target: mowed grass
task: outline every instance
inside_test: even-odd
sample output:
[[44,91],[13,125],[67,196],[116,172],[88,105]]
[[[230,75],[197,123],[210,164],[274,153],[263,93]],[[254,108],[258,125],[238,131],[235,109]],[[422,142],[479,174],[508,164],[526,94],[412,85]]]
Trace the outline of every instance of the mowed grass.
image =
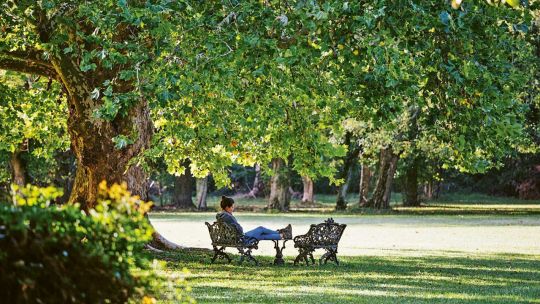
[[271,266],[272,258],[257,256],[263,265],[258,267],[248,264],[238,265],[237,259],[231,264],[224,263],[210,264],[211,252],[204,250],[186,250],[159,254],[154,257],[167,262],[166,271],[162,274],[173,276],[186,267],[192,272],[186,277],[191,290],[191,296],[199,303],[540,303],[540,256],[526,255],[481,255],[469,256],[463,253],[442,253],[438,255],[413,257],[409,256],[374,256],[340,257],[341,265],[293,266],[289,258],[285,266]]
[[[191,296],[199,303],[540,303],[540,255],[534,254],[528,255],[522,254],[468,253],[460,251],[436,251],[412,253],[397,249],[388,255],[340,256],[341,265],[292,266],[292,257],[286,257],[286,266],[272,266],[273,257],[254,254],[263,265],[258,267],[248,264],[238,265],[236,255],[232,264],[227,264],[222,261],[210,265],[211,251],[198,249],[187,250],[157,254],[155,258],[167,262],[163,275],[173,277],[186,268],[191,272],[186,279],[191,289]],[[344,212],[333,211],[335,195],[316,195],[317,208],[302,209],[298,201],[292,201],[292,213],[268,213],[261,208],[249,213],[242,213],[245,221],[252,218],[264,217],[266,222],[272,222],[271,217],[309,221],[309,217],[317,217],[335,214],[345,218],[359,217],[361,213],[363,221],[375,221],[379,218],[408,218],[426,225],[434,221],[448,222],[450,226],[463,224],[463,217],[481,221],[525,215],[519,218],[536,218],[540,213],[540,201],[525,201],[481,195],[454,195],[425,203],[420,207],[403,207],[399,196],[393,195],[392,210],[384,211],[361,209],[354,206]],[[237,205],[248,212],[250,206],[264,207],[267,202],[263,199],[251,199],[237,198]],[[194,213],[159,212],[151,215],[156,218],[194,217],[197,221],[204,214]],[[210,197],[210,205],[217,209],[218,197]],[[357,197],[351,195],[348,200],[352,205],[357,203]]]

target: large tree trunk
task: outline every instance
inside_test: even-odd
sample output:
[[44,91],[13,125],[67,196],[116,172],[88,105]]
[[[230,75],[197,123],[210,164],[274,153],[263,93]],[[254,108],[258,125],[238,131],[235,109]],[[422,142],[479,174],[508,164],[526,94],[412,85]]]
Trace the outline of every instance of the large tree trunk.
[[394,154],[392,148],[382,149],[380,153],[379,170],[376,186],[372,197],[365,206],[372,207],[378,209],[386,209],[390,208],[389,201],[390,203],[391,188],[397,164],[398,156]]
[[272,159],[272,166],[274,174],[271,179],[271,189],[268,207],[270,209],[276,209],[282,211],[288,211],[290,206],[290,202],[291,196],[289,190],[289,185],[290,183],[288,173],[284,160],[280,158]]
[[[51,61],[68,93],[68,107],[69,111],[68,128],[71,140],[71,148],[77,160],[77,170],[73,188],[70,198],[71,203],[79,202],[83,209],[87,210],[95,205],[97,197],[98,184],[105,180],[110,184],[125,182],[129,190],[143,199],[147,199],[147,188],[146,177],[142,169],[129,163],[132,159],[149,146],[153,128],[150,117],[148,103],[143,99],[135,100],[125,115],[117,115],[112,121],[96,118],[93,113],[101,107],[103,100],[93,100],[91,93],[96,86],[95,82],[100,83],[101,79],[96,79],[96,73],[84,73],[79,70],[78,64],[68,57],[60,58],[51,55]],[[120,136],[127,136],[131,143],[118,146],[114,141]],[[124,85],[116,88],[116,92],[128,92],[134,89],[132,85]]]
[[346,196],[348,191],[349,181],[352,175],[352,170],[354,166],[354,163],[359,155],[360,149],[357,145],[351,145],[352,139],[352,132],[347,132],[345,136],[344,144],[348,147],[347,153],[344,159],[344,164],[343,169],[337,177],[344,180],[344,183],[338,188],[336,202],[336,210],[346,210],[347,206]]
[[407,168],[404,180],[403,191],[403,200],[404,206],[412,207],[413,206],[419,206],[420,204],[418,193],[418,160],[415,158]]
[[10,164],[12,171],[12,182],[17,185],[22,187],[25,186],[28,180],[28,176],[26,160],[24,160],[22,156],[23,153],[20,148],[11,154],[10,160]]
[[369,185],[372,174],[372,172],[368,165],[361,165],[360,179],[359,192],[359,206],[363,206],[367,203],[368,199],[369,189]]
[[310,177],[306,176],[302,176],[303,186],[303,194],[301,202],[303,204],[313,204],[314,202],[314,194],[313,189],[314,185],[313,181]]
[[250,191],[247,196],[251,197],[256,198],[261,192],[264,186],[264,184],[261,177],[261,171],[260,166],[259,164],[255,164],[255,176],[252,189]]
[[[136,166],[130,166],[129,162],[136,154],[135,152],[148,145],[151,133],[150,128],[139,125],[139,136],[133,145],[137,145],[138,147],[128,147],[120,149],[116,149],[112,140],[114,134],[119,134],[112,130],[113,126],[108,124],[103,127],[103,133],[109,133],[109,136],[91,136],[88,129],[82,126],[73,126],[71,131],[72,135],[72,140],[71,147],[77,159],[77,169],[74,183],[70,198],[71,203],[78,202],[82,204],[84,209],[86,210],[94,206],[97,198],[96,196],[99,183],[106,180],[108,184],[119,183],[126,183],[128,188],[133,195],[138,195],[142,200],[147,200],[147,187],[146,176],[142,169]],[[150,120],[147,114],[141,114],[138,118],[139,122],[134,124],[146,124],[150,125]],[[118,120],[127,120],[126,123],[130,121],[130,116]],[[80,133],[76,129],[86,129]]]
[[179,208],[186,209],[191,209],[195,208],[192,198],[193,190],[193,178],[190,169],[190,160],[185,160],[182,165],[186,168],[183,175],[175,177],[174,188],[174,196],[173,201],[175,205]]
[[197,209],[200,210],[205,210],[208,208],[207,205],[207,198],[208,180],[208,176],[207,176],[203,178],[197,178],[196,181],[196,191]]

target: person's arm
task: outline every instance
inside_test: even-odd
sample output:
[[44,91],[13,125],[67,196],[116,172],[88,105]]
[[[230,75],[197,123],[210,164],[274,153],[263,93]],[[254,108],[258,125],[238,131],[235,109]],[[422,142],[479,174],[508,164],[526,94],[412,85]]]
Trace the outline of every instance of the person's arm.
[[218,221],[221,220],[228,224],[232,225],[233,226],[242,234],[243,234],[243,229],[234,216],[228,213],[224,212],[222,214],[217,216]]
[[243,234],[243,229],[242,227],[238,222],[235,217],[231,215],[231,217],[234,222],[232,223],[241,234]]

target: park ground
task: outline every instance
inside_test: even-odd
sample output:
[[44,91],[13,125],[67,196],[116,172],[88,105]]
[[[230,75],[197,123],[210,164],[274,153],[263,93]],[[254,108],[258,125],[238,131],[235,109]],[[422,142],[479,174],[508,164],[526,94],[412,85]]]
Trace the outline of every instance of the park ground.
[[[273,251],[271,242],[263,242],[255,255],[261,262],[262,266],[217,263],[211,264],[210,240],[204,222],[213,221],[215,212],[194,213],[180,212],[154,212],[150,217],[155,228],[167,238],[192,249],[158,254],[156,258],[167,262],[163,275],[174,276],[186,267],[191,272],[185,277],[191,289],[190,294],[198,303],[540,303],[540,202],[513,200],[470,195],[458,196],[427,203],[419,208],[394,207],[394,212],[381,212],[352,210],[344,213],[331,212],[331,197],[325,197],[319,202],[319,210],[298,210],[285,214],[258,212],[237,212],[236,216],[246,229],[262,225],[277,228],[292,223],[294,235],[305,233],[311,223],[317,223],[329,217],[348,225],[340,244],[339,257],[342,265],[293,266],[292,261],[297,252],[289,242],[284,250],[286,266],[271,266]],[[241,209],[265,204],[262,200],[247,200],[237,200]]]

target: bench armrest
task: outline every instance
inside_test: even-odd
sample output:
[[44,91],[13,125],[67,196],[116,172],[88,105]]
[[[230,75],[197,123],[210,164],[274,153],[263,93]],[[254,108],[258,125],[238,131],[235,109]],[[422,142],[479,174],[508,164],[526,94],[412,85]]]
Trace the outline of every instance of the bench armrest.
[[304,234],[306,235],[301,235],[295,236],[293,240],[294,242],[294,247],[304,247],[308,245],[310,245],[310,239],[308,234]]
[[241,245],[245,247],[257,249],[259,240],[255,238],[246,236],[247,235],[242,235],[240,238],[240,239],[242,243]]

